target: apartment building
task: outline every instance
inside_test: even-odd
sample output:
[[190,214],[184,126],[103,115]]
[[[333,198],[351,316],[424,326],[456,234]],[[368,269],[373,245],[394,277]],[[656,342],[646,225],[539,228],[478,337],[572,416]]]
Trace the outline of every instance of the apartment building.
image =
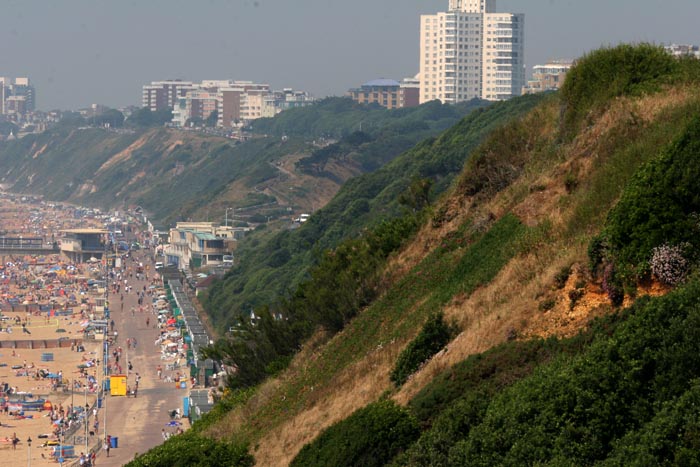
[[287,88],[281,91],[272,91],[269,84],[235,80],[204,80],[199,83],[178,80],[156,81],[143,86],[143,106],[155,111],[169,108],[173,110],[173,126],[185,126],[188,121],[204,121],[217,111],[217,122],[216,126],[226,128],[238,127],[261,117],[271,117],[286,109],[308,105],[316,100],[307,93]]
[[438,99],[445,103],[455,103],[477,98],[492,100],[503,100],[520,94],[525,82],[524,51],[524,14],[497,13],[495,0],[450,0],[448,11],[430,15],[422,15],[420,22],[420,103]]
[[34,87],[28,77],[18,77],[14,78],[4,77],[0,77],[0,114],[5,115],[12,115],[22,117],[36,110],[36,92]]
[[148,108],[153,112],[168,109],[166,108],[174,109],[178,103],[180,98],[186,97],[187,92],[197,89],[192,81],[174,80],[155,81],[143,86],[142,91],[142,106]]
[[537,65],[533,67],[533,78],[527,82],[527,86],[523,87],[522,94],[531,94],[546,91],[550,91],[560,89],[564,82],[567,73],[573,65],[573,61],[569,60],[553,60],[544,65]]
[[213,113],[217,112],[218,106],[218,93],[204,90],[192,90],[187,92],[185,96],[179,99],[173,110],[173,122],[178,126],[184,126],[188,120],[201,122],[207,120]]
[[347,94],[356,102],[363,104],[377,104],[390,109],[416,106],[419,105],[419,85],[414,79],[408,79],[401,83],[395,80],[382,78],[370,81],[363,84],[360,88],[350,89]]

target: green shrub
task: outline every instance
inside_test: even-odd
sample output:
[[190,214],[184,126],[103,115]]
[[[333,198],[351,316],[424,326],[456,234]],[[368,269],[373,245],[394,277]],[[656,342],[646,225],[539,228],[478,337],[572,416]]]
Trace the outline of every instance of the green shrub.
[[561,95],[564,112],[563,117],[563,132],[565,137],[572,137],[576,132],[585,118],[591,116],[591,112],[610,102],[614,97],[647,93],[658,91],[662,85],[681,78],[683,69],[677,60],[664,51],[662,47],[649,44],[634,45],[624,44],[611,48],[601,48],[586,55],[577,62],[568,73],[561,90]]
[[562,289],[565,285],[571,273],[571,267],[572,266],[568,265],[561,268],[555,275],[555,285],[557,289]]
[[624,284],[613,263],[609,263],[605,265],[602,282],[602,289],[607,295],[610,301],[613,306],[621,306],[624,300]]
[[568,294],[570,301],[569,306],[570,310],[573,310],[577,303],[583,296],[585,291],[582,289],[571,289]]
[[384,465],[414,442],[420,433],[416,420],[404,409],[389,401],[380,401],[360,409],[347,418],[326,429],[312,442],[303,447],[289,466],[296,467],[344,467],[349,466],[378,467]]
[[191,432],[186,433],[169,438],[166,442],[137,457],[126,465],[130,467],[206,467],[213,466],[250,467],[254,465],[254,460],[248,451],[247,446],[223,441],[219,441]]
[[579,183],[578,179],[577,178],[574,174],[570,173],[565,177],[565,182],[564,182],[566,191],[569,195],[570,194],[578,187]]
[[[676,423],[676,427],[667,425],[671,418],[660,410],[693,388],[693,379],[700,377],[697,355],[700,351],[700,282],[696,279],[664,297],[639,299],[627,313],[628,318],[617,326],[610,335],[598,332],[596,339],[585,352],[574,357],[560,357],[493,397],[481,422],[450,449],[449,465],[592,465],[608,458],[624,436],[631,436],[626,446],[635,447],[646,439],[632,434],[660,416],[667,421],[650,428],[646,433],[657,449],[667,443],[665,448],[657,451],[658,458],[669,462],[677,452],[685,460],[693,447],[697,448],[697,409],[689,410],[688,419]],[[658,465],[651,461],[623,465]],[[679,460],[676,465],[689,465]],[[671,442],[662,441],[668,435]]]
[[549,298],[544,300],[539,303],[538,308],[541,311],[548,311],[552,309],[553,309],[556,304],[556,299],[554,298]]
[[622,272],[629,268],[638,276],[645,274],[654,248],[664,244],[679,245],[687,243],[690,251],[697,249],[700,232],[694,215],[700,211],[700,165],[697,158],[700,153],[700,117],[695,116],[682,135],[667,148],[660,156],[641,167],[624,191],[620,200],[609,214],[604,233],[612,251],[611,255]]
[[401,386],[408,378],[413,373],[425,362],[447,345],[456,331],[456,327],[445,322],[443,313],[439,312],[429,317],[426,323],[418,335],[400,355],[395,366],[390,375],[391,381],[397,386]]
[[610,318],[593,322],[591,328],[577,336],[566,340],[549,339],[545,340],[514,341],[502,344],[481,354],[474,355],[450,368],[437,377],[412,400],[409,406],[420,422],[427,429],[410,449],[394,461],[393,467],[403,466],[420,467],[428,465],[437,466],[449,466],[448,458],[452,447],[467,436],[469,432],[483,420],[492,398],[505,388],[530,375],[537,367],[563,354],[577,353],[587,346],[596,332],[609,331],[612,323]]
[[698,454],[700,450],[700,384],[699,380],[694,380],[690,389],[677,399],[666,403],[653,419],[638,430],[632,431],[622,438],[609,457],[602,464],[603,466],[658,465],[699,466],[700,462]]

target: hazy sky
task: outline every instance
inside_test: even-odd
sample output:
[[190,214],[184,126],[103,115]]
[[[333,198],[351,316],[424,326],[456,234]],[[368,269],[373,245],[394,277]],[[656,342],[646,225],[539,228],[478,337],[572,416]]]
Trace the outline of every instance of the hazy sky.
[[[418,27],[420,14],[447,10],[448,0],[42,0],[0,0],[0,76],[29,76],[37,88],[37,106],[41,109],[76,109],[96,102],[116,107],[140,103],[141,85],[156,79],[180,78],[190,80],[213,79],[243,79],[270,83],[274,88],[291,87],[311,91],[315,96],[342,95],[349,88],[378,77],[400,79],[418,72]],[[498,11],[526,13],[526,62],[529,68],[550,58],[573,58],[596,47],[629,41],[648,41],[660,43],[700,43],[700,0],[498,0]]]

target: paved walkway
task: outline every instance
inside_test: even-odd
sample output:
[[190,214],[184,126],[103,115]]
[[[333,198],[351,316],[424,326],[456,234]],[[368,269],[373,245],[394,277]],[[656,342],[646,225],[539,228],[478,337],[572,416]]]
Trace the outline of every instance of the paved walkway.
[[[170,420],[169,411],[182,406],[182,400],[187,394],[185,389],[177,389],[174,383],[167,383],[158,380],[156,368],[161,363],[160,356],[160,349],[153,344],[159,333],[153,324],[156,319],[150,311],[138,312],[133,317],[130,310],[133,305],[138,310],[136,290],[148,284],[144,281],[136,281],[135,277],[128,282],[134,286],[134,291],[124,295],[124,311],[121,311],[119,296],[110,296],[110,304],[113,309],[112,316],[119,334],[119,344],[123,351],[121,362],[125,370],[129,359],[133,365],[133,370],[128,381],[133,388],[135,372],[141,376],[137,397],[106,396],[104,406],[107,412],[107,434],[118,437],[118,447],[110,450],[109,458],[102,449],[95,463],[99,466],[121,466],[132,460],[137,453],[143,453],[163,442],[161,431]],[[136,338],[137,344],[136,349],[127,350],[126,337]],[[138,260],[150,265],[150,274],[153,270],[154,265],[141,251]],[[146,317],[150,318],[150,327],[146,328]],[[146,295],[146,301],[150,308],[150,297]],[[100,427],[100,435],[104,428]]]

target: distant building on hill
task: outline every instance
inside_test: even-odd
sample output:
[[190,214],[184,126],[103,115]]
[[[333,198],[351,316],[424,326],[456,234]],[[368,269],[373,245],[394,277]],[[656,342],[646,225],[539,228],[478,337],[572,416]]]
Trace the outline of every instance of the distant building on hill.
[[670,44],[672,45],[665,46],[664,49],[671,54],[677,57],[689,56],[695,58],[700,59],[700,47],[697,45],[683,44],[685,45],[674,44]]
[[148,108],[154,112],[164,110],[169,108],[173,109],[178,102],[180,98],[185,97],[188,91],[195,89],[193,82],[177,79],[173,80],[155,81],[143,86],[142,91],[142,106]]
[[572,60],[553,60],[544,65],[537,65],[533,67],[533,78],[527,82],[527,85],[523,87],[522,94],[532,94],[545,91],[556,90],[560,88],[563,84],[567,73],[574,64]]
[[525,83],[524,36],[524,14],[502,13],[496,12],[496,0],[450,0],[448,11],[430,15],[420,15],[420,103],[437,99],[445,103],[456,103],[478,98],[489,100],[504,100],[520,94]]
[[173,109],[173,122],[178,126],[184,126],[188,120],[193,120],[204,121],[217,111],[218,101],[217,93],[201,90],[191,90],[186,93],[185,96],[180,98]]
[[405,79],[403,83],[390,79],[381,78],[364,83],[360,88],[350,89],[347,94],[356,102],[364,104],[377,104],[390,109],[418,106],[420,102],[419,95],[420,91],[418,81],[414,79]]
[[215,111],[217,115],[216,126],[224,128],[232,128],[244,125],[253,120],[264,117],[271,117],[284,110],[307,105],[316,101],[311,95],[303,91],[296,91],[288,87],[280,91],[272,91],[269,84],[232,80],[204,80],[200,83],[177,80],[157,81],[143,87],[143,106],[155,111],[171,108],[173,112],[173,126],[185,126],[186,122],[200,120],[205,122]]
[[35,111],[36,103],[36,92],[34,87],[28,77],[18,77],[16,78],[0,77],[0,114],[5,115],[13,116],[12,120],[17,121],[26,117],[26,115]]

